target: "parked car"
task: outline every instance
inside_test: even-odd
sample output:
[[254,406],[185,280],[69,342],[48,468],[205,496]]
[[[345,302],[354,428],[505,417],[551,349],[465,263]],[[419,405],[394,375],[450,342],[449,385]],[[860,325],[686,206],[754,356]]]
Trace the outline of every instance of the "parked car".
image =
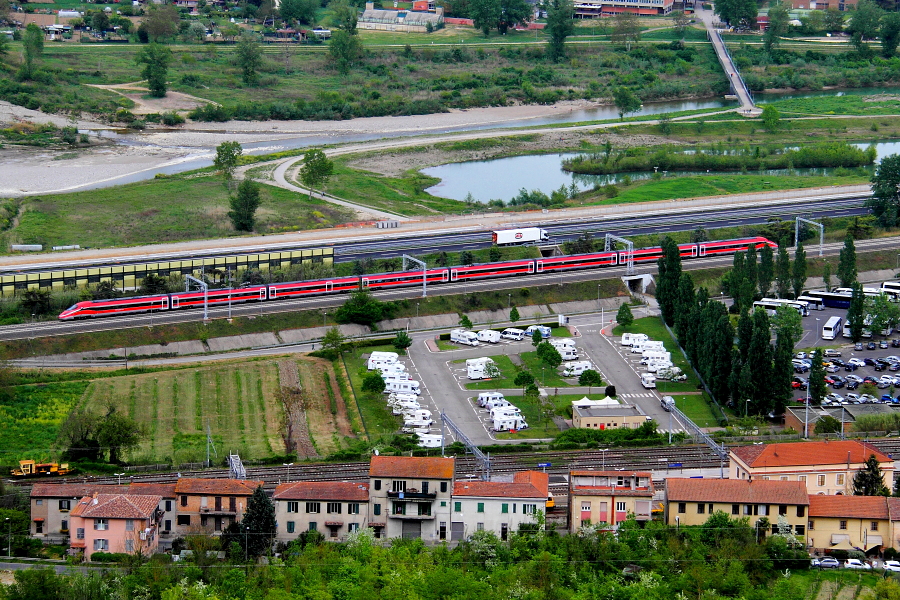
[[848,365],[853,365],[857,367],[862,367],[866,365],[866,364],[862,359],[856,358],[851,358],[848,362],[847,360]]
[[809,355],[805,352],[799,352],[795,354],[795,358],[800,359],[807,359]]
[[896,339],[892,339],[891,342],[891,346],[896,348],[900,348],[900,338]]
[[866,345],[866,349],[869,350],[874,350],[878,347],[875,341],[868,341]]
[[864,562],[859,559],[848,558],[844,564],[844,568],[853,569],[869,570],[873,567],[868,562]]
[[842,360],[838,358],[835,358],[831,360],[832,364],[840,367],[844,367],[846,365],[845,361]]
[[835,393],[830,393],[826,395],[823,401],[824,402],[826,401],[834,403],[839,403],[844,401],[844,397],[839,394]]
[[847,401],[851,402],[852,403],[859,403],[860,401],[860,397],[858,394],[854,393],[847,393],[845,396]]
[[887,340],[880,340],[879,343],[879,348],[884,349],[885,349],[889,348],[889,344]]
[[840,562],[836,559],[832,557],[824,557],[818,560],[818,568],[840,568]]
[[863,382],[863,378],[857,375],[853,374],[845,375],[845,379],[849,382],[853,382],[857,384],[859,384]]
[[862,359],[863,362],[863,366],[867,365],[870,366],[874,366],[876,363],[875,359],[871,357],[865,357],[866,358]]
[[807,380],[799,377],[794,377],[792,380],[792,388],[797,389],[806,390],[808,386]]
[[883,360],[885,360],[891,363],[898,362],[900,362],[900,356],[894,355],[889,355],[883,358]]
[[887,560],[883,563],[882,567],[885,571],[900,572],[900,561],[892,560]]
[[888,367],[889,372],[890,371],[896,371],[900,370],[900,362],[892,362]]
[[862,351],[864,348],[864,346],[862,342],[856,342],[854,345],[854,350],[857,351]]
[[838,349],[825,349],[823,353],[823,356],[828,357],[840,357],[842,352]]
[[878,380],[878,379],[872,376],[864,376],[863,379],[863,384],[869,383],[874,384],[872,385],[877,384]]
[[846,379],[840,376],[836,375],[830,375],[830,377],[833,381],[832,386],[836,389],[843,388],[846,384]]
[[881,396],[881,399],[880,399],[882,403],[893,403],[894,399],[891,395],[887,394]]
[[839,365],[835,364],[831,364],[824,369],[828,373],[834,373],[839,372],[841,368]]
[[874,396],[867,394],[862,394],[859,399],[859,403],[877,403],[878,401]]
[[854,390],[858,388],[860,384],[858,381],[852,381],[848,380],[846,384],[846,389],[849,390]]

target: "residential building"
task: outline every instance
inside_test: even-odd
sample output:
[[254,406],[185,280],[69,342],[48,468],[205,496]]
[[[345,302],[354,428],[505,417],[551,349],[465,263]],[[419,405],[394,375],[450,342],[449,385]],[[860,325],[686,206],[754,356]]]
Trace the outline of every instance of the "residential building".
[[730,452],[729,479],[804,481],[809,494],[835,495],[852,493],[852,482],[855,475],[871,455],[875,455],[883,472],[886,486],[893,488],[894,461],[869,443],[847,440],[834,441],[761,444],[733,448]]
[[368,483],[328,481],[300,481],[302,482],[280,484],[276,487],[273,499],[275,507],[277,526],[276,541],[288,542],[296,538],[300,533],[310,530],[318,530],[328,539],[335,541],[343,541],[347,534],[369,525],[369,487]]
[[166,550],[171,546],[171,542],[175,537],[175,526],[177,518],[177,503],[174,483],[131,483],[126,493],[133,495],[159,495],[161,499],[159,506],[159,544],[161,549]]
[[612,527],[625,520],[629,514],[633,514],[638,521],[648,521],[651,517],[654,489],[651,472],[617,471],[570,471],[569,476],[569,530],[575,532],[584,525],[605,523]]
[[448,526],[451,520],[451,501],[455,463],[453,458],[373,456],[370,463],[369,508],[369,525],[378,537],[422,538],[429,541],[446,539]]
[[792,532],[802,538],[806,533],[809,498],[804,484],[800,481],[712,479],[670,478],[665,481],[665,505],[666,523],[671,526],[687,525],[702,525],[715,511],[722,511],[733,518],[749,518],[752,525],[764,516],[769,519],[773,533],[777,533],[779,517],[783,516],[791,527]]
[[379,9],[374,9],[374,2],[367,2],[364,10],[358,19],[358,27],[362,29],[407,32],[427,32],[430,24],[432,31],[441,28],[444,22],[443,7],[437,6],[433,12],[413,10]]
[[848,550],[857,549],[868,551],[893,543],[891,529],[892,522],[890,517],[887,498],[879,496],[829,496],[811,494],[809,498],[809,513],[807,537],[808,548],[818,550],[839,549]]
[[[521,524],[534,524],[537,511],[544,511],[549,493],[549,476],[545,473],[533,471],[515,473],[513,482],[470,480],[472,481],[456,481],[453,487],[452,503],[453,507],[450,525],[450,541],[460,541],[477,531],[486,530],[494,532],[503,540],[507,539],[510,532],[517,532]],[[446,529],[439,530],[439,539],[446,539]]]
[[160,514],[158,507],[163,497],[155,495],[104,494],[97,493],[80,499],[70,512],[70,549],[81,550],[88,561],[95,552],[124,553],[140,553],[148,555],[156,552],[158,547],[158,523]]
[[671,13],[676,0],[576,0],[574,6],[576,18],[593,18],[611,16],[624,12],[629,12],[642,16],[667,15]]
[[221,533],[223,529],[232,523],[241,520],[250,497],[256,488],[263,485],[263,481],[236,480],[230,479],[179,478],[175,485],[175,491],[177,502],[177,514],[174,532],[178,536],[193,532],[202,531],[208,533]]
[[639,427],[650,419],[635,405],[601,406],[594,406],[586,407],[573,405],[573,428],[611,429],[624,428],[635,429]]
[[175,502],[174,484],[143,484],[119,485],[80,483],[52,483],[38,482],[33,485],[30,495],[31,513],[31,535],[49,543],[68,543],[70,531],[70,512],[81,498],[97,493],[102,494],[158,495],[162,498],[159,508],[162,513],[160,528],[165,540],[172,528],[165,525],[174,523],[175,516]]

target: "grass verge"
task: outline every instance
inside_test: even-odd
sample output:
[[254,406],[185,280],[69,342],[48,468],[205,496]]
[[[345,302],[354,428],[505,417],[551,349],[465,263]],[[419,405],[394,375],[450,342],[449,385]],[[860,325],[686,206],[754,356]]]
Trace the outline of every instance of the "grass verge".
[[343,355],[343,359],[363,425],[370,439],[374,440],[381,436],[396,433],[400,428],[400,418],[392,415],[387,405],[385,395],[362,392],[362,380],[367,371],[366,360],[362,358],[362,354],[368,354],[374,351],[384,351],[397,352],[392,346],[385,345],[362,348],[357,348]]

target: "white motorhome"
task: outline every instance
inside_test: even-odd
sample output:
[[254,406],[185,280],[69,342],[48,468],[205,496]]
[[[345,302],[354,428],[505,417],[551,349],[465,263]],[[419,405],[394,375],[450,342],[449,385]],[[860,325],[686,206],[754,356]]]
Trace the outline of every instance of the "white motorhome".
[[505,400],[504,395],[498,392],[480,392],[477,398],[478,405],[481,407],[485,407],[488,402],[494,400]]
[[476,334],[473,332],[461,329],[455,329],[450,332],[450,341],[455,343],[473,346],[478,346],[479,342]]
[[370,358],[367,363],[367,367],[370,371],[374,370],[378,370],[380,372],[384,372],[392,367],[392,365],[399,364],[393,361],[377,359],[374,360]]
[[388,399],[388,403],[409,401],[416,402],[418,401],[418,396],[414,394],[392,393]]
[[368,358],[367,369],[370,370],[380,369],[397,363],[398,359],[398,354],[393,352],[373,351]]
[[467,378],[473,380],[480,380],[488,378],[485,368],[486,365],[482,363],[474,365],[467,367]]
[[552,339],[548,342],[552,346],[558,350],[565,348],[570,348],[574,349],[576,346],[575,340],[568,338],[563,338],[561,339]]
[[674,364],[670,361],[664,360],[651,360],[647,365],[647,370],[652,373],[662,370],[671,368]]
[[486,364],[494,362],[492,358],[488,357],[482,357],[476,358],[466,359],[465,363],[467,368],[475,366],[482,366],[482,367]]
[[410,393],[418,395],[421,395],[420,382],[413,380],[408,380],[404,381],[390,381],[386,382],[385,392],[404,393]]
[[565,377],[574,377],[579,376],[586,371],[594,368],[590,361],[580,361],[567,364],[562,375]]
[[391,381],[405,381],[410,379],[409,373],[403,372],[382,372],[382,377],[386,382]]
[[492,330],[482,330],[477,333],[477,338],[479,342],[496,343],[500,342],[501,336],[500,332]]
[[383,374],[386,373],[400,373],[406,371],[406,366],[401,363],[397,362],[391,364],[383,365],[376,368]]
[[532,325],[527,327],[525,331],[526,336],[531,337],[535,330],[539,330],[543,339],[549,339],[553,330],[549,327],[541,325]]
[[643,364],[647,364],[654,360],[658,360],[671,361],[671,355],[668,351],[652,350],[646,350],[642,352],[642,357],[640,363]]
[[564,361],[573,361],[579,358],[578,350],[574,348],[564,347],[557,349],[559,353]]
[[663,409],[668,412],[672,410],[675,406],[675,399],[671,396],[663,396],[660,402]]
[[623,345],[631,346],[635,342],[645,341],[649,339],[649,337],[647,334],[643,334],[623,333],[620,343]]
[[433,420],[424,420],[420,421],[410,421],[404,423],[404,427],[407,427],[415,429],[420,429],[429,428],[433,424]]
[[405,422],[420,421],[425,421],[432,420],[432,414],[430,410],[420,408],[415,410],[404,412],[403,416]]
[[369,357],[374,359],[383,360],[393,359],[395,361],[399,358],[398,354],[394,352],[382,351],[372,351]]
[[520,415],[515,417],[505,417],[494,419],[492,429],[496,432],[511,431],[525,429],[528,427],[527,423]]
[[426,448],[437,448],[441,447],[442,441],[442,435],[435,435],[423,434],[419,433],[418,436],[418,446]]
[[491,419],[494,420],[502,418],[506,418],[521,417],[521,412],[517,407],[512,406],[510,407],[499,407],[491,410],[489,414]]
[[488,411],[492,411],[496,408],[502,408],[515,407],[509,401],[503,398],[498,399],[492,399],[487,401],[484,406]]
[[501,338],[506,339],[517,341],[523,340],[525,336],[525,332],[523,330],[514,328],[506,328],[501,334]]
[[631,353],[642,353],[646,350],[656,350],[665,351],[665,347],[662,341],[645,340],[645,341],[632,344],[631,349]]
[[655,384],[656,378],[654,375],[648,373],[641,375],[641,382],[642,386],[649,389],[657,387]]

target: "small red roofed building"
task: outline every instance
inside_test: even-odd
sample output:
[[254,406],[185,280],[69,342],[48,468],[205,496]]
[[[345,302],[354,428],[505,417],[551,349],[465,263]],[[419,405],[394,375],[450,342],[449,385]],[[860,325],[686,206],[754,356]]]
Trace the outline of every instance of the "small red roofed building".
[[892,544],[891,533],[891,521],[888,505],[888,498],[877,496],[840,496],[810,495],[807,537],[807,543],[810,549],[825,551],[836,549],[847,550],[857,549],[866,552],[881,550],[883,546]]
[[569,530],[574,532],[586,525],[606,524],[613,527],[627,519],[628,514],[633,514],[638,521],[648,521],[651,517],[654,490],[651,472],[585,470],[569,472]]
[[109,494],[96,493],[80,499],[70,512],[70,548],[77,551],[81,550],[88,561],[95,552],[154,554],[158,547],[158,523],[160,515],[159,504],[163,497],[155,495]]
[[263,485],[263,481],[238,480],[232,479],[179,478],[175,485],[177,511],[175,534],[180,535],[196,532],[202,532],[218,534],[231,523],[242,520],[249,500],[256,488]]
[[894,463],[892,459],[868,443],[856,441],[837,441],[762,444],[733,448],[730,452],[729,479],[759,480],[804,481],[809,494],[835,495],[842,494],[852,494],[852,480],[870,456],[875,455],[883,472],[886,486],[891,490],[893,486]]
[[803,539],[806,531],[809,500],[804,484],[797,481],[784,481],[673,478],[665,480],[665,501],[666,523],[670,526],[702,525],[714,512],[723,511],[733,519],[748,517],[752,525],[763,517],[769,518],[773,533],[777,533],[779,516],[783,516],[791,527],[791,532]]
[[398,457],[372,456],[370,464],[369,480],[370,524],[377,537],[421,538],[430,541],[445,539],[451,516],[451,498],[455,463],[454,458],[430,457]]
[[450,541],[460,541],[478,531],[487,530],[493,532],[506,541],[510,532],[517,532],[521,524],[535,524],[537,511],[544,511],[549,493],[549,476],[545,473],[533,471],[515,473],[512,482],[470,480],[455,481],[452,498],[453,508],[450,526]]
[[276,487],[273,499],[275,506],[277,529],[276,540],[282,542],[289,542],[305,531],[314,530],[320,531],[328,540],[343,541],[349,533],[369,526],[369,496],[367,483],[331,481],[300,481],[302,482],[280,484]]

